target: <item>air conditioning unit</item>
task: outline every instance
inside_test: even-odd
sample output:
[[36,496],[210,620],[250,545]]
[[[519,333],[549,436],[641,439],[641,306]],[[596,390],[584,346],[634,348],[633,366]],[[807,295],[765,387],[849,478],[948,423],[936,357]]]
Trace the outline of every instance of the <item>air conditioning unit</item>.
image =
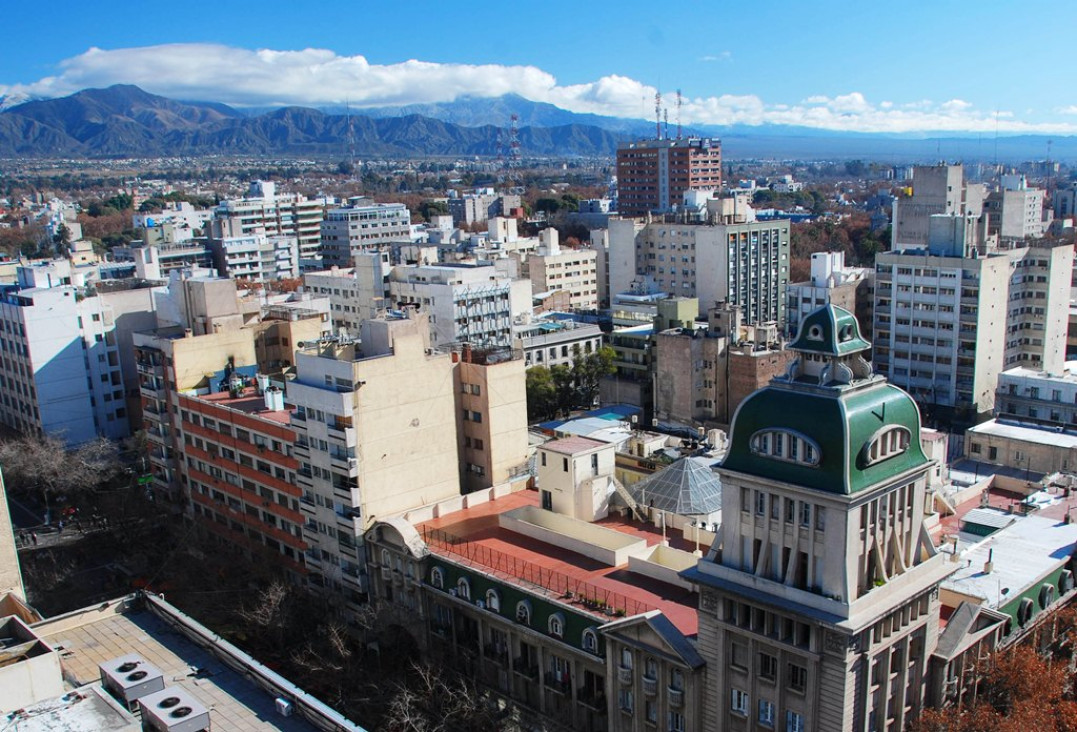
[[100,678],[102,685],[108,692],[132,711],[136,708],[136,704],[141,697],[165,689],[164,673],[150,664],[138,654],[128,654],[103,663],[99,665]]
[[143,729],[158,732],[202,732],[210,729],[210,715],[208,709],[182,687],[169,687],[143,697],[139,700]]
[[281,697],[275,698],[275,709],[278,714],[283,717],[290,717],[294,711],[293,704],[290,700]]

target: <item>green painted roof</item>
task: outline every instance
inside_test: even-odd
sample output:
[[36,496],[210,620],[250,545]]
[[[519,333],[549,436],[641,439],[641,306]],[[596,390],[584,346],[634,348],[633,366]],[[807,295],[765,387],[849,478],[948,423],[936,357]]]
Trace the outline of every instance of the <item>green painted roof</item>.
[[846,355],[869,349],[872,345],[861,336],[858,323],[854,315],[845,309],[832,305],[824,305],[809,314],[801,322],[797,336],[788,348],[795,351],[816,353],[835,356]]
[[[838,494],[853,494],[928,462],[920,445],[920,420],[917,405],[907,393],[881,380],[857,389],[824,391],[799,388],[795,385],[774,384],[756,392],[743,402],[736,412],[731,428],[729,450],[721,468]],[[820,451],[818,465],[810,466],[753,453],[750,447],[751,438],[760,430],[790,430],[814,442]],[[904,427],[910,432],[909,446],[904,452],[872,464],[866,464],[864,448],[879,431],[890,426]]]

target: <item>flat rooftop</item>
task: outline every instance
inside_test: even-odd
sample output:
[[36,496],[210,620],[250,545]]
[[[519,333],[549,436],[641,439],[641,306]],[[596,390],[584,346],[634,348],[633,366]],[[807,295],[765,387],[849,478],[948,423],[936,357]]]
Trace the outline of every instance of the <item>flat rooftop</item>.
[[[416,527],[433,553],[479,567],[496,577],[539,594],[558,599],[561,593],[527,580],[541,574],[550,574],[589,585],[588,593],[610,593],[612,607],[624,607],[628,615],[659,609],[684,636],[695,636],[698,631],[698,596],[693,591],[630,571],[627,565],[613,567],[570,550],[516,533],[499,525],[500,514],[526,506],[539,507],[538,491],[524,490],[420,524]],[[595,524],[645,541],[649,547],[663,542],[663,532],[652,525],[611,515]],[[696,544],[684,540],[680,531],[669,530],[668,537],[670,547],[689,552],[696,551]],[[575,605],[579,612],[592,614],[609,622],[613,617]],[[454,542],[439,540],[438,536],[454,538]]]
[[990,420],[967,430],[968,435],[984,435],[1017,440],[1026,442],[1070,449],[1077,447],[1077,436],[1071,433],[1039,428],[995,420]]
[[320,729],[296,714],[286,718],[275,712],[275,698],[177,631],[151,611],[143,608],[119,613],[98,612],[96,608],[36,623],[33,628],[43,641],[59,649],[66,684],[72,688],[100,680],[99,664],[129,653],[137,653],[164,673],[166,686],[179,686],[188,692],[210,711],[212,729],[234,732],[252,732],[258,730],[306,731]]
[[228,392],[220,392],[194,397],[200,400],[232,409],[286,425],[290,424],[291,414],[295,409],[294,405],[285,404],[284,408],[280,410],[271,410],[266,408],[264,396],[257,393],[257,389],[253,387],[246,387],[239,395],[234,397]]
[[[958,570],[942,583],[942,587],[983,599],[989,607],[997,608],[1018,595],[1052,571],[1059,563],[1069,557],[1077,543],[1077,524],[1068,524],[1058,519],[1037,513],[1029,516],[1015,516],[1009,525],[993,533],[962,553]],[[989,558],[993,566],[990,572],[985,571]]]

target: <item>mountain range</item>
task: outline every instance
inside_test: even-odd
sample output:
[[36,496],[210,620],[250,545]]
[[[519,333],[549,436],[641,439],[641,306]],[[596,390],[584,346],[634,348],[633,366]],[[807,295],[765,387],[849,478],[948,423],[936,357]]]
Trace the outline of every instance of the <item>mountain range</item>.
[[[36,100],[0,99],[0,157],[142,157],[224,155],[264,155],[345,157],[352,150],[357,157],[496,156],[505,150],[511,117],[516,114],[521,151],[524,156],[565,157],[612,156],[619,141],[654,135],[653,122],[575,113],[510,94],[494,98],[463,98],[447,103],[359,109],[290,107],[270,109],[236,109],[220,103],[179,101],[153,95],[133,85],[117,85],[102,89],[87,89],[63,98]],[[1010,162],[1046,158],[1049,147],[1053,160],[1077,160],[1077,137],[1014,136],[976,137],[845,133],[803,127],[734,125],[730,126],[693,126],[684,133],[721,137],[726,159],[862,159],[897,163],[946,159]]]

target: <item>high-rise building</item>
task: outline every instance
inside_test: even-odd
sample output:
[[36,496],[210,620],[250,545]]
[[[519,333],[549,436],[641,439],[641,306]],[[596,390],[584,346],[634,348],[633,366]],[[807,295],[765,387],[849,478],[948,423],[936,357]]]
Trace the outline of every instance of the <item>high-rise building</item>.
[[214,211],[214,216],[209,225],[210,236],[214,238],[241,237],[253,234],[262,234],[268,236],[292,236],[296,238],[299,251],[300,267],[303,271],[320,268],[320,230],[324,207],[320,201],[308,199],[300,194],[277,194],[274,182],[256,181],[251,183],[247,197],[222,201]]
[[610,296],[633,290],[633,284],[645,291],[664,292],[673,297],[695,297],[705,309],[721,303],[740,306],[746,324],[781,322],[784,316],[786,292],[789,276],[790,225],[788,221],[755,221],[753,214],[711,218],[714,223],[651,222],[641,226],[629,219],[612,219],[609,228]]
[[1043,237],[1050,223],[1049,219],[1044,217],[1044,190],[1028,186],[1026,176],[1018,174],[1006,174],[1001,176],[998,189],[989,193],[984,203],[984,210],[988,220],[987,226],[988,234],[998,236],[1000,243],[1016,242]]
[[244,236],[210,239],[208,243],[217,269],[221,276],[249,282],[265,282],[297,277],[299,273],[299,254],[296,237],[290,236],[253,234]]
[[874,271],[869,267],[846,267],[843,251],[817,252],[811,255],[810,280],[797,283],[789,283],[786,290],[787,298],[784,333],[791,338],[795,337],[801,320],[820,306],[832,304],[855,313],[865,329],[871,328],[871,311],[873,307],[873,293]]
[[962,165],[942,165],[932,166],[914,166],[912,176],[912,196],[894,198],[893,210],[892,249],[927,246],[931,216],[939,214],[966,216],[977,218],[981,215],[986,191],[982,184],[965,184]]
[[304,286],[308,291],[329,298],[333,326],[338,332],[342,329],[351,334],[359,333],[361,321],[375,317],[390,306],[388,279],[391,270],[389,251],[369,251],[353,256],[354,266],[341,268],[335,266],[327,270],[304,273],[303,278]]
[[877,257],[874,321],[874,365],[895,383],[912,392],[932,417],[949,415],[967,419],[992,411],[998,376],[1008,366],[1018,365],[1059,372],[1064,364],[1069,312],[1068,290],[1073,266],[1073,247],[1043,246],[998,250],[982,244],[982,221],[964,216],[931,216],[932,237],[927,247],[880,253]]
[[77,272],[65,259],[17,269],[17,282],[0,290],[0,422],[18,431],[56,436],[72,446],[82,444],[100,435],[115,439],[128,437],[132,418],[138,419],[127,399],[137,392],[137,376],[124,345],[129,344],[133,330],[152,326],[155,288],[123,285],[112,286],[87,284],[85,273]]
[[437,348],[457,341],[486,346],[511,345],[514,308],[512,280],[491,264],[455,263],[453,264],[396,266],[389,275],[389,290],[394,306],[426,309],[430,314],[431,343]]
[[721,143],[718,139],[689,137],[682,139],[652,139],[618,144],[617,156],[618,212],[623,216],[642,216],[652,212],[668,212],[681,201],[685,190],[717,190],[722,187]]
[[367,251],[389,249],[392,243],[411,242],[411,215],[406,206],[400,203],[377,203],[366,197],[350,198],[348,207],[328,209],[321,225],[322,266],[353,267],[356,256]]
[[721,536],[697,567],[683,574],[700,587],[698,649],[710,671],[700,730],[751,729],[757,724],[791,731],[900,729],[926,705],[928,664],[939,638],[939,583],[957,567],[934,549],[924,526],[927,475],[932,465],[921,448],[919,410],[910,396],[873,373],[864,356],[871,345],[861,338],[855,317],[849,312],[830,305],[808,315],[790,349],[797,353],[796,369],[745,400],[733,420],[727,456],[718,471],[723,485]]

